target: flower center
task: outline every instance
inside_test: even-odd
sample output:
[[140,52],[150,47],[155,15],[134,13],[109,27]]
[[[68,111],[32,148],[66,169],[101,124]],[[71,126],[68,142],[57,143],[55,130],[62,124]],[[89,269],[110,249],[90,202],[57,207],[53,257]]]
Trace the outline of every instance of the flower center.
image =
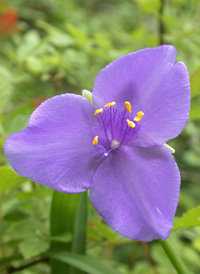
[[105,105],[104,108],[95,109],[94,116],[98,116],[97,117],[99,124],[98,128],[95,129],[95,133],[97,133],[92,142],[96,149],[106,157],[112,151],[118,149],[125,143],[126,143],[132,139],[138,129],[138,123],[142,118],[144,114],[142,111],[138,112],[136,117],[133,118],[131,111],[131,104],[127,100],[124,104],[127,108],[123,111],[122,111],[116,107],[116,103],[112,102]]
[[112,140],[111,144],[111,148],[115,148],[115,149],[120,147],[120,142],[119,142],[116,140]]

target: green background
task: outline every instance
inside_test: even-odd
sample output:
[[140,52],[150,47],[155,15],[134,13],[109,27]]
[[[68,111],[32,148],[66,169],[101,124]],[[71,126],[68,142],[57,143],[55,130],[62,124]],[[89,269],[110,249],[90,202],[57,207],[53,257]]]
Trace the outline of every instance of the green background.
[[[41,273],[58,273],[83,273],[71,267],[76,266],[89,273],[125,273],[172,274],[176,272],[157,241],[149,243],[134,242],[121,236],[106,225],[89,203],[87,195],[67,195],[55,193],[52,201],[52,190],[44,186],[17,175],[11,168],[5,158],[3,151],[3,143],[6,137],[27,125],[30,114],[43,100],[54,95],[69,92],[80,94],[82,89],[92,90],[95,77],[102,68],[114,59],[127,53],[146,47],[154,47],[163,43],[175,45],[178,53],[176,61],[183,61],[187,66],[190,74],[192,93],[190,120],[180,136],[168,144],[176,149],[175,158],[181,171],[182,183],[179,203],[170,239],[173,247],[184,261],[191,273],[200,273],[200,198],[200,59],[200,0],[111,0],[107,1],[97,0],[15,0],[15,1],[0,1],[0,15],[13,9],[18,13],[19,19],[10,29],[0,34],[0,273],[20,273],[24,274]],[[68,251],[68,255],[59,253],[45,254],[51,247],[51,251]],[[71,251],[84,255],[84,257],[74,257]]]

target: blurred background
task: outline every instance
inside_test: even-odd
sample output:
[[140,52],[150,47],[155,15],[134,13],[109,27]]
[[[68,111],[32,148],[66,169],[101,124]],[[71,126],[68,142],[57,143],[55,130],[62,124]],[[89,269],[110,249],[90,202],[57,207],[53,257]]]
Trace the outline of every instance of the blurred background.
[[[168,144],[176,149],[175,158],[179,166],[182,177],[182,184],[179,204],[174,222],[175,226],[170,237],[174,247],[183,259],[192,273],[200,273],[200,207],[198,207],[200,199],[200,68],[200,0],[61,0],[0,0],[0,7],[0,273],[20,273],[24,274],[43,273],[50,273],[50,265],[48,260],[41,255],[48,249],[51,241],[67,242],[66,237],[55,240],[51,236],[49,231],[50,209],[52,190],[48,188],[17,175],[11,168],[5,158],[3,151],[3,142],[7,136],[22,129],[28,122],[29,117],[32,112],[42,101],[54,95],[69,92],[80,94],[82,89],[92,90],[94,80],[100,69],[116,58],[130,52],[146,47],[153,47],[163,44],[174,44],[178,52],[177,61],[183,61],[187,66],[191,77],[192,97],[190,120],[181,135]],[[105,224],[89,203],[88,205],[87,238],[87,256],[95,259],[124,273],[144,273],[167,274],[176,272],[163,251],[157,242],[146,243],[138,242],[133,242],[119,235]],[[182,214],[193,208],[194,209],[181,218]]]

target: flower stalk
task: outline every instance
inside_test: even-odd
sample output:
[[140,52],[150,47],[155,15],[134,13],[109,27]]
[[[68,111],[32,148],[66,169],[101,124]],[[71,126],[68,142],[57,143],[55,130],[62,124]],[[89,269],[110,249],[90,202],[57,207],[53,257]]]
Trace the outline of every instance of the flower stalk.
[[189,274],[189,272],[181,259],[178,255],[177,253],[172,246],[169,240],[170,239],[163,241],[162,242],[159,238],[158,240],[159,242],[169,259],[175,268],[178,274]]

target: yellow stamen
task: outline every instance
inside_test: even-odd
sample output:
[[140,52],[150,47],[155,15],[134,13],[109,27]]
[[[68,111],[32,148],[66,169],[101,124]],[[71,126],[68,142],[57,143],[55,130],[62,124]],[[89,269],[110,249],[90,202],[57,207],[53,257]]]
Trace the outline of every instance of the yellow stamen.
[[137,114],[138,117],[142,118],[144,115],[145,114],[141,111],[140,110]]
[[124,103],[128,112],[131,112],[131,105],[129,101],[127,101]]
[[117,103],[113,101],[113,102],[107,104],[103,107],[110,107],[115,105]]
[[140,119],[137,115],[134,119],[135,122],[137,122],[141,120],[141,117]]
[[94,136],[96,137],[94,138],[92,144],[93,142],[93,146],[94,145],[98,144],[98,136]]
[[103,108],[98,108],[100,109],[96,109],[95,113],[94,111],[94,116],[95,116],[99,113],[103,112]]
[[144,115],[145,114],[141,111],[140,110],[137,114],[137,115],[134,119],[135,122],[137,122],[141,120]]
[[125,120],[127,121],[129,127],[135,128],[133,127],[135,127],[135,123],[129,120],[129,119]]

